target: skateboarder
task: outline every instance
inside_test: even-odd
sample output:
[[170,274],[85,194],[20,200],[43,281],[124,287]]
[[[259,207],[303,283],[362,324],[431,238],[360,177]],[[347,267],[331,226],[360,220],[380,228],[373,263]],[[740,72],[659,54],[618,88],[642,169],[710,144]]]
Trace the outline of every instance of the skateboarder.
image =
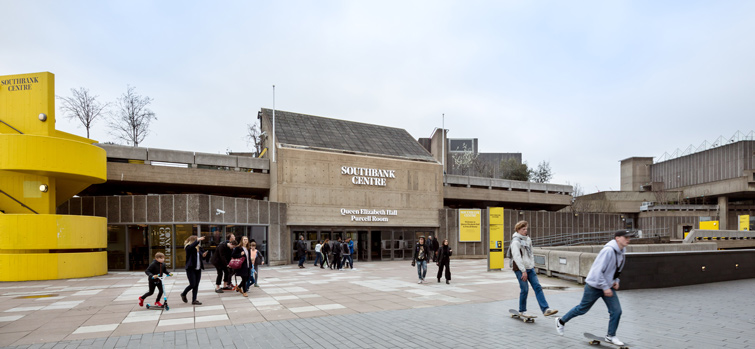
[[532,249],[531,239],[528,235],[528,221],[520,221],[515,226],[515,230],[510,247],[513,262],[512,267],[516,275],[520,288],[519,311],[522,316],[529,316],[526,312],[529,286],[527,282],[531,284],[534,291],[541,310],[545,316],[556,314],[559,310],[550,309],[543,292],[534,269],[534,257]]
[[585,282],[586,284],[581,302],[561,318],[556,318],[556,328],[559,335],[563,335],[565,324],[572,319],[588,312],[597,299],[602,298],[608,308],[609,316],[608,331],[604,341],[620,346],[625,344],[617,338],[616,334],[622,312],[617,292],[619,288],[619,276],[624,266],[626,246],[629,244],[632,232],[625,230],[615,232],[614,240],[609,241],[599,253],[591,267]]

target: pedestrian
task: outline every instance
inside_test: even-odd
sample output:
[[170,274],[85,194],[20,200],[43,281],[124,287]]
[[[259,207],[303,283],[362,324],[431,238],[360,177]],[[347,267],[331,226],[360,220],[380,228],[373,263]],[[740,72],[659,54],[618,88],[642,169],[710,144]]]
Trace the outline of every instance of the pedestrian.
[[247,295],[253,262],[249,249],[249,241],[248,237],[244,236],[237,247],[235,247],[232,253],[232,258],[241,258],[245,259],[241,262],[241,267],[235,270],[236,275],[240,276],[242,280],[237,286],[237,290],[241,292],[244,297],[249,297]]
[[342,266],[345,269],[348,264],[349,268],[353,269],[353,260],[351,257],[351,251],[349,246],[347,242],[348,242],[349,238],[347,237],[346,241],[345,241],[341,244],[342,248],[342,253],[343,257]]
[[307,252],[306,244],[304,240],[304,236],[300,235],[299,239],[296,244],[297,257],[299,260],[298,264],[299,268],[305,268],[304,263],[306,258]]
[[197,300],[198,287],[201,279],[201,272],[204,268],[202,257],[206,257],[207,252],[198,244],[206,238],[204,236],[198,237],[195,235],[191,235],[184,242],[185,247],[186,263],[185,267],[189,284],[181,294],[181,298],[184,303],[188,303],[187,296],[188,292],[192,290],[192,305],[201,305],[202,303]]
[[624,230],[615,232],[614,239],[605,244],[594,261],[586,278],[583,296],[581,302],[561,318],[556,318],[556,328],[559,335],[563,335],[565,324],[575,317],[586,314],[597,300],[598,298],[602,298],[606,305],[609,313],[608,333],[605,337],[606,341],[618,346],[625,345],[616,335],[622,312],[618,296],[619,285],[620,281],[619,277],[624,266],[625,260],[626,247],[630,242],[633,232]]
[[445,274],[446,284],[450,284],[451,277],[450,266],[450,257],[452,254],[452,250],[447,243],[449,243],[447,239],[445,239],[440,247],[438,251],[437,263],[436,263],[439,267],[437,275],[438,284],[439,284],[445,267]]
[[510,247],[513,262],[512,266],[520,286],[519,309],[520,316],[530,316],[526,314],[528,293],[529,289],[528,280],[535,293],[540,309],[546,317],[558,313],[558,310],[550,309],[543,292],[542,287],[538,281],[537,274],[534,269],[534,258],[531,240],[528,234],[528,221],[520,221],[515,226],[515,230]]
[[[231,278],[231,270],[228,266],[231,257],[232,249],[229,241],[235,240],[235,235],[231,233],[226,235],[226,240],[218,244],[209,261],[215,266],[217,272],[215,292],[218,293],[223,293],[223,290],[230,290]],[[221,289],[221,282],[224,282],[224,285]]]
[[317,266],[319,261],[321,265],[323,260],[321,251],[322,245],[320,240],[318,240],[315,247],[316,258],[314,264],[314,266]]
[[148,267],[145,272],[148,277],[149,289],[147,293],[139,297],[139,306],[142,306],[145,299],[153,294],[156,287],[158,290],[157,301],[153,304],[156,306],[162,306],[161,300],[163,293],[163,286],[160,278],[165,274],[172,277],[172,274],[168,273],[164,261],[165,257],[162,252],[157,252],[153,261]]
[[427,271],[428,248],[424,237],[420,237],[418,241],[415,246],[413,257],[412,266],[416,265],[419,279],[418,284],[420,284],[424,281]]
[[256,242],[253,239],[250,243],[250,253],[253,257],[254,262],[253,265],[253,272],[252,276],[254,287],[258,287],[259,275],[260,266],[265,264],[264,259],[264,255],[256,248],[257,246]]
[[348,245],[350,250],[349,259],[351,269],[353,269],[353,263],[354,247],[354,243],[351,237],[347,237]]
[[432,262],[437,262],[438,260],[439,244],[436,238],[435,239],[432,235],[428,235],[427,246],[428,244],[428,250],[431,256],[432,260]]
[[330,252],[330,247],[329,240],[330,239],[326,238],[323,243],[321,249],[322,254],[323,258],[323,262],[321,263],[320,268],[324,268],[324,265],[328,265],[330,269],[330,265],[329,258],[328,256]]
[[332,247],[333,253],[333,262],[331,266],[332,268],[331,269],[335,268],[337,270],[341,270],[342,265],[341,258],[341,253],[342,249],[341,244],[341,237],[339,236],[336,241],[335,240]]

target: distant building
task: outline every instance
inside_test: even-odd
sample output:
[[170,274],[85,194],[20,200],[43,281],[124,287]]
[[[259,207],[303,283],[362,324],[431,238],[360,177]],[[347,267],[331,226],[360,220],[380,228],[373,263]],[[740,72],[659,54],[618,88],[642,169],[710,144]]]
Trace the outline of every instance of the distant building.
[[[489,178],[501,178],[501,163],[510,159],[514,159],[518,165],[522,163],[522,153],[479,153],[478,138],[446,138],[447,144],[445,156],[445,168],[446,174],[455,175],[462,175]],[[421,138],[417,141],[424,146],[427,150],[436,155],[432,147],[431,138]],[[462,159],[465,155],[468,152],[467,159],[471,158],[472,161],[465,164],[460,165],[458,159]]]

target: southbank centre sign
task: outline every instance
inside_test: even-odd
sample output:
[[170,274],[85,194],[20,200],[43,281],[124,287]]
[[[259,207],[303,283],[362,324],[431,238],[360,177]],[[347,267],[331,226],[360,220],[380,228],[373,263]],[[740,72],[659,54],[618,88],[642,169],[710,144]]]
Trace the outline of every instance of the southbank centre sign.
[[351,182],[356,185],[381,186],[387,186],[387,179],[395,179],[395,170],[391,170],[343,166],[341,168],[341,174],[344,175],[352,176]]

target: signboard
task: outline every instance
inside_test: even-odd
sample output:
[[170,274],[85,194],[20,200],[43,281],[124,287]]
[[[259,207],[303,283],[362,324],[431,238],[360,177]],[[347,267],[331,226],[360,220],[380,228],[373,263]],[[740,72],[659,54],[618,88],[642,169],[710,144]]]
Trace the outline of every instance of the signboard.
[[398,216],[398,210],[384,209],[351,209],[341,208],[339,213],[343,216],[350,216],[350,222],[389,222],[389,216]]
[[704,221],[699,223],[699,226],[701,230],[719,230],[719,222],[717,221]]
[[504,253],[503,249],[504,231],[504,215],[503,217],[504,209],[501,207],[488,207],[489,215],[489,242],[488,265],[488,270],[497,269],[504,269]]
[[459,242],[481,242],[481,209],[459,209]]
[[740,215],[739,218],[739,229],[737,230],[744,231],[749,231],[751,230],[750,223],[750,215]]

